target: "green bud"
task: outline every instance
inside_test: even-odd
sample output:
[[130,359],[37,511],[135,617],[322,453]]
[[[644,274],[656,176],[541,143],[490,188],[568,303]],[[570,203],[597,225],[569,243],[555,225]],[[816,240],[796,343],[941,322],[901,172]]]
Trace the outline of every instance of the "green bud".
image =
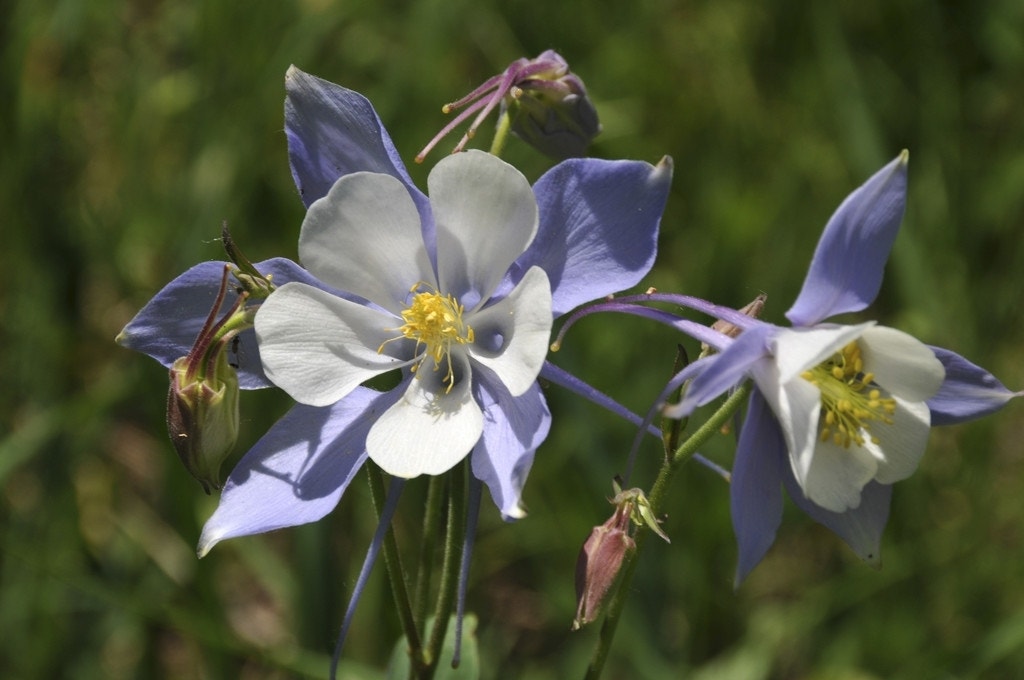
[[239,413],[238,402],[239,388],[237,374],[227,361],[222,345],[214,360],[212,373],[204,376],[197,375],[187,356],[175,361],[170,371],[170,385],[167,404],[167,422],[169,434],[180,459],[190,474],[198,480],[207,494],[221,487],[220,467],[235,445],[239,427]]
[[245,290],[240,291],[234,304],[230,306],[218,321],[216,317],[228,292],[228,279],[231,267],[226,264],[219,290],[210,312],[189,353],[175,361],[170,370],[170,384],[167,402],[167,422],[170,438],[182,462],[190,474],[198,480],[207,494],[220,487],[220,466],[233,449],[239,431],[239,384],[236,371],[227,360],[227,348],[240,332],[252,326],[251,316],[244,305],[250,294]]

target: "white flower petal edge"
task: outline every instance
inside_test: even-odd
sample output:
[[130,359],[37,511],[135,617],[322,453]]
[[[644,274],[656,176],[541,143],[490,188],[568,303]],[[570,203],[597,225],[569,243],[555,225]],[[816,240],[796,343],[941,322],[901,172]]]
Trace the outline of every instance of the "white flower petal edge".
[[532,267],[508,296],[493,305],[473,314],[469,321],[478,337],[501,338],[501,347],[487,348],[475,343],[470,348],[470,354],[474,360],[494,371],[513,397],[523,394],[534,384],[547,355],[553,318],[551,311],[552,299],[548,277],[541,267]]
[[397,327],[401,322],[385,312],[348,301],[308,285],[293,282],[276,289],[261,306],[255,317],[255,328],[264,369],[269,379],[298,402],[313,406],[328,406],[343,398],[363,382],[375,376],[411,363],[392,356],[406,340],[401,340],[384,345],[384,352],[379,354],[376,349],[397,333],[385,329]]
[[314,276],[333,287],[358,295],[396,314],[400,313],[407,301],[410,285],[418,281],[434,284],[434,276],[424,243],[420,216],[406,186],[391,175],[360,172],[341,177],[331,188],[328,194],[311,205],[302,224],[299,245],[300,261]]
[[451,354],[456,381],[450,392],[446,392],[442,380],[447,368],[445,363],[438,372],[429,358],[420,365],[401,399],[381,415],[368,434],[367,451],[370,458],[388,474],[410,479],[422,474],[437,475],[450,469],[467,455],[479,440],[483,431],[483,413],[472,394],[472,377],[467,353],[460,352]]
[[806,460],[807,470],[805,478],[800,482],[806,497],[821,507],[834,512],[842,512],[859,507],[861,500],[861,492],[864,486],[875,477],[878,465],[874,456],[864,448],[853,446],[847,448],[835,445],[830,441],[816,443],[812,456]]
[[923,402],[935,395],[941,386],[945,376],[945,368],[930,348],[909,334],[889,327],[876,326],[865,331],[859,340],[865,370],[874,373],[876,382],[893,395],[914,402]]
[[790,462],[794,475],[801,487],[805,486],[818,438],[817,434],[820,411],[820,390],[801,378],[780,384],[776,364],[767,360],[755,367],[754,377],[759,389],[775,414],[783,434],[789,454]]
[[821,363],[850,342],[856,339],[872,326],[874,322],[869,322],[852,326],[821,326],[810,328],[782,328],[778,330],[770,344],[778,366],[779,380],[784,383],[800,377],[801,373]]
[[470,311],[489,299],[511,265],[526,249],[536,235],[539,220],[536,198],[526,178],[514,167],[490,154],[477,150],[451,155],[437,164],[428,177],[428,191],[437,231],[438,276],[441,290],[458,298]]
[[922,402],[912,402],[893,396],[896,401],[896,411],[893,416],[893,425],[877,424],[872,426],[871,433],[880,440],[877,445],[866,438],[865,446],[878,460],[878,471],[874,479],[883,484],[892,484],[907,478],[915,472],[925,451],[930,431],[930,414],[928,406]]

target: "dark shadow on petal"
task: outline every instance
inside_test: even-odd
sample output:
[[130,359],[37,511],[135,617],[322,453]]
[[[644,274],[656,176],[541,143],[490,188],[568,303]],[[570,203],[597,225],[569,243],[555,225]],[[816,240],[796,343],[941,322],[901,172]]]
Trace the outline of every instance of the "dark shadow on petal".
[[365,442],[368,431],[379,415],[398,399],[400,392],[378,393],[360,387],[355,392],[330,407],[315,407],[298,404],[283,417],[250,451],[232,472],[228,481],[231,486],[242,486],[255,474],[274,478],[291,487],[292,494],[298,499],[309,500],[325,497],[337,491],[341,479],[350,479],[366,458]]
[[472,470],[475,477],[487,484],[493,500],[506,520],[516,519],[524,514],[519,506],[520,496],[533,461],[535,451],[546,438],[550,424],[550,415],[540,389],[536,383],[523,395],[512,397],[501,382],[486,368],[476,365],[474,393],[484,412],[484,428],[483,435],[471,454]]

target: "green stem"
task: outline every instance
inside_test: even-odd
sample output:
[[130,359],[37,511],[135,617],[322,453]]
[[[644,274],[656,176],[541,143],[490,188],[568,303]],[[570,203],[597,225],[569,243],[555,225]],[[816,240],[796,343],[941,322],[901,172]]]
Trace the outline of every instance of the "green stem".
[[697,453],[698,448],[720,431],[733,415],[743,405],[751,391],[750,383],[742,383],[729,397],[716,412],[695,431],[673,454],[673,463],[677,465],[684,462]]
[[[410,667],[417,669],[422,668],[424,664],[422,644],[415,623],[396,541],[393,530],[390,526],[385,535],[382,547],[386,569],[399,618],[409,645]],[[376,465],[369,463],[365,465],[370,483],[371,496],[378,518],[382,513],[386,498],[385,485],[382,471]]]
[[422,676],[423,680],[431,680],[438,664],[441,650],[448,627],[456,593],[461,556],[465,534],[466,510],[468,487],[466,483],[467,466],[464,459],[449,474],[449,502],[443,563],[441,577],[432,630],[425,653],[427,665]]
[[417,629],[422,629],[427,618],[428,599],[439,531],[444,512],[443,504],[445,481],[443,476],[437,475],[430,478],[425,508],[421,548],[417,568],[414,595],[414,618]]
[[[661,468],[648,497],[651,508],[655,515],[661,514],[662,502],[667,492],[669,482],[674,474],[703,444],[720,431],[722,427],[743,404],[750,392],[749,383],[743,383],[722,405],[719,409],[674,451]],[[605,618],[600,631],[598,643],[585,676],[585,680],[598,680],[602,674],[630,588],[630,583],[647,536],[650,532],[645,525],[640,525],[634,533],[635,549],[624,565],[620,581],[607,608]]]
[[504,151],[505,147],[507,143],[511,127],[511,119],[506,109],[499,116],[497,126],[490,150],[490,154],[500,157]]

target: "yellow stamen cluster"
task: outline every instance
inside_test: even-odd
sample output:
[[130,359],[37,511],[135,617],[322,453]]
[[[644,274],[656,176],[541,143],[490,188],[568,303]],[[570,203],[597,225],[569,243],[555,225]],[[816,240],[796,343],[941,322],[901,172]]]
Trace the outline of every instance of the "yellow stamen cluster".
[[[865,443],[864,434],[868,432],[872,421],[892,424],[896,406],[895,400],[887,397],[883,398],[879,389],[873,385],[874,374],[863,372],[863,362],[859,345],[855,341],[848,344],[826,361],[800,375],[820,389],[822,406],[820,440],[824,442],[831,439],[835,445],[849,448],[852,443],[862,447]],[[871,441],[877,445],[878,438],[871,435]]]
[[[446,393],[450,391],[454,383],[454,374],[451,357],[452,346],[472,343],[474,339],[473,329],[464,323],[462,318],[464,309],[451,295],[444,296],[424,283],[418,283],[409,290],[414,294],[410,305],[401,313],[404,325],[397,329],[403,337],[416,341],[416,352],[419,353],[421,346],[425,346],[425,351],[411,368],[415,372],[427,357],[433,358],[435,366],[433,370],[438,370],[443,362],[447,364],[447,371],[443,381],[447,385]],[[378,348],[378,353],[382,352],[388,340]],[[430,288],[425,292],[415,292],[423,288]]]

